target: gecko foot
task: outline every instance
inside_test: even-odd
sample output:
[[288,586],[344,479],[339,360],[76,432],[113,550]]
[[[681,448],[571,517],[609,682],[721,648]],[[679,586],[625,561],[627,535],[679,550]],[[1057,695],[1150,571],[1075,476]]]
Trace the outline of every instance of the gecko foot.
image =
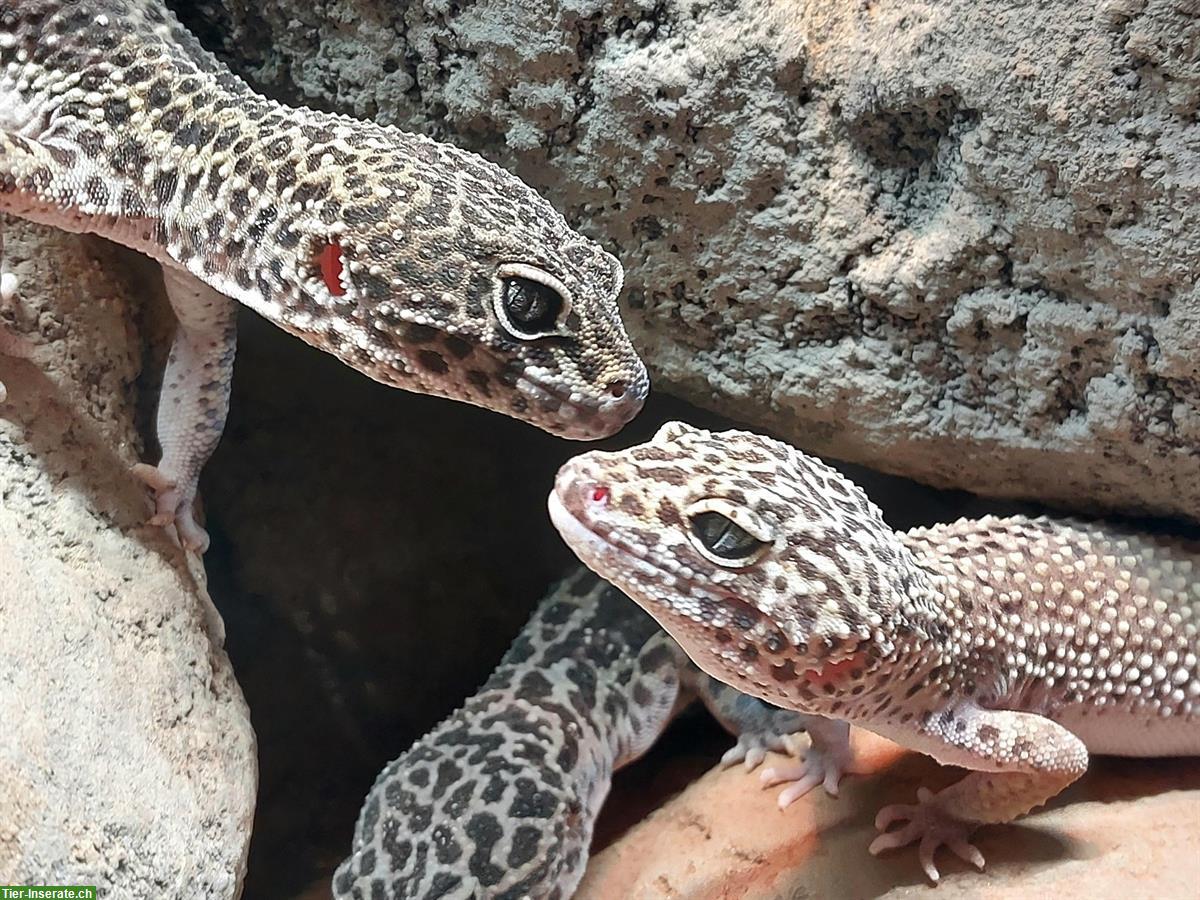
[[840,779],[851,771],[852,755],[848,744],[829,746],[811,746],[804,750],[797,746],[793,734],[784,737],[784,742],[790,754],[803,758],[798,763],[783,767],[771,767],[764,769],[760,775],[760,780],[764,786],[788,783],[787,787],[779,793],[778,802],[780,809],[784,809],[820,784],[830,796],[838,796]]
[[747,772],[754,770],[764,761],[768,752],[773,751],[783,753],[791,752],[788,740],[792,735],[769,732],[744,732],[739,736],[736,744],[724,753],[720,761],[721,768],[727,768],[741,763]]
[[[934,854],[944,845],[962,860],[982,869],[986,863],[982,854],[968,839],[976,825],[950,816],[938,804],[936,794],[925,788],[919,788],[917,804],[893,804],[882,808],[876,816],[875,827],[881,832],[870,845],[869,852],[873,855],[898,847],[905,846],[919,839],[918,853],[921,865],[929,879],[936,884],[941,877],[934,861]],[[886,832],[887,828],[895,822],[904,820],[908,822],[896,831]]]
[[132,474],[151,488],[155,496],[155,510],[148,523],[169,529],[173,524],[178,541],[183,548],[201,555],[206,551],[209,545],[209,535],[196,523],[192,499],[186,498],[175,480],[165,475],[159,467],[140,462],[131,469]]

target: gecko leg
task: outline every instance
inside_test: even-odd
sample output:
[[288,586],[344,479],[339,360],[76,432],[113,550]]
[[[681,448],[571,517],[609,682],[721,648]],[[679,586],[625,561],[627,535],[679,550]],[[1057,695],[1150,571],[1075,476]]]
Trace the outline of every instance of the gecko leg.
[[841,778],[853,771],[853,755],[849,741],[849,723],[815,716],[808,716],[807,730],[810,738],[810,744],[806,751],[794,745],[788,748],[792,755],[804,757],[798,763],[783,767],[769,767],[761,772],[760,779],[764,786],[788,784],[778,795],[779,808],[784,809],[820,784],[830,796],[837,796]]
[[688,686],[726,730],[737,738],[737,743],[724,754],[720,764],[725,767],[741,764],[747,772],[760,766],[769,751],[788,752],[788,742],[792,735],[805,729],[808,717],[794,711],[778,708],[743,693],[701,672],[694,667],[689,667]]
[[[954,710],[954,717],[931,716],[925,735],[945,744],[945,749],[931,751],[940,762],[979,770],[937,793],[921,788],[916,805],[892,804],[880,810],[875,823],[880,833],[869,847],[872,855],[919,840],[918,854],[922,867],[934,884],[941,877],[933,858],[938,848],[946,846],[959,857],[981,869],[985,862],[983,855],[968,839],[979,824],[1008,822],[1042,804],[1073,782],[1087,769],[1088,753],[1082,741],[1063,726],[1036,714],[965,707]],[[896,831],[885,831],[894,822],[906,822]]]
[[208,535],[195,519],[194,506],[200,472],[220,440],[228,410],[236,339],[236,303],[184,271],[164,267],[164,282],[178,325],[165,373],[158,409],[157,431],[163,457],[157,466],[138,464],[132,471],[154,491],[156,508],[150,523],[166,527],[174,524],[183,547],[203,554],[208,547]]
[[[227,412],[235,339],[235,303],[186,272],[170,267],[164,269],[164,282],[178,325],[167,366],[158,412],[158,436],[163,456],[157,467],[139,463],[133,470],[155,493],[155,510],[150,523],[167,527],[173,524],[183,547],[203,553],[209,538],[195,520],[193,509],[199,473],[219,440]],[[79,156],[79,148],[26,138],[0,129],[0,210],[22,215],[38,210],[43,221],[47,210],[56,210],[54,225],[68,231],[79,231],[79,222],[100,217],[120,217],[125,213],[115,201],[116,191],[95,190],[70,163]],[[6,279],[0,276],[0,287],[16,290],[12,274]]]

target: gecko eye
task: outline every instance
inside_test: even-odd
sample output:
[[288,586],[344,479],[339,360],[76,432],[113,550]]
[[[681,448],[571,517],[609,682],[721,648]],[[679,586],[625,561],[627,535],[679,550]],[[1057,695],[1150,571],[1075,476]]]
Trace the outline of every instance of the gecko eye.
[[717,512],[705,511],[694,515],[690,518],[691,534],[700,549],[715,557],[717,562],[725,562],[741,565],[749,565],[768,544],[751,534],[728,518]]
[[531,266],[513,264],[500,267],[500,288],[496,305],[497,318],[512,336],[521,339],[533,339],[558,332],[560,319],[568,306],[565,289],[557,279]]
[[503,304],[507,319],[521,334],[532,335],[546,332],[553,329],[563,305],[561,296],[551,288],[535,282],[520,278],[504,279],[504,291]]

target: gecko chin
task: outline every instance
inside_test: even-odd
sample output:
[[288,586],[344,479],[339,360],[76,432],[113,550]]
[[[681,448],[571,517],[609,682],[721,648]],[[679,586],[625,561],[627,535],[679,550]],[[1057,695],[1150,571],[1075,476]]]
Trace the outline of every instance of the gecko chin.
[[513,417],[561,437],[574,440],[596,440],[616,433],[640,412],[649,391],[649,378],[643,365],[636,360],[612,377],[590,381],[541,359],[538,364],[496,352],[481,342],[423,325],[408,324],[402,332],[369,334],[354,340],[331,339],[328,335],[313,335],[293,328],[294,333],[339,357],[349,365],[379,382],[405,390],[457,400]]
[[[568,391],[524,375],[505,380],[493,379],[491,387],[474,372],[467,383],[456,381],[450,384],[431,382],[421,388],[424,392],[456,399],[501,413],[525,422],[564,439],[586,441],[602,439],[618,432],[641,411],[648,389],[648,383],[644,381],[629,388],[623,383],[613,383],[601,398]],[[498,390],[494,385],[504,385],[504,390]]]
[[505,412],[566,439],[579,440],[594,440],[610,436],[618,432],[641,411],[649,390],[648,378],[643,373],[631,382],[616,380],[606,385],[599,396],[566,390],[523,374],[516,379],[515,388],[520,394],[512,397]]

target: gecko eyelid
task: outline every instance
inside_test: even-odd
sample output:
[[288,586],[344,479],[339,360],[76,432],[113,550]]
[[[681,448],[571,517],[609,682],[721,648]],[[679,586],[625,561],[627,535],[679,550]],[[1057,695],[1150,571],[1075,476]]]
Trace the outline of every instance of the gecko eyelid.
[[557,293],[566,301],[570,301],[570,293],[562,281],[544,270],[532,265],[524,263],[510,263],[501,263],[497,269],[497,274],[501,279],[510,278],[520,278],[546,286]]

